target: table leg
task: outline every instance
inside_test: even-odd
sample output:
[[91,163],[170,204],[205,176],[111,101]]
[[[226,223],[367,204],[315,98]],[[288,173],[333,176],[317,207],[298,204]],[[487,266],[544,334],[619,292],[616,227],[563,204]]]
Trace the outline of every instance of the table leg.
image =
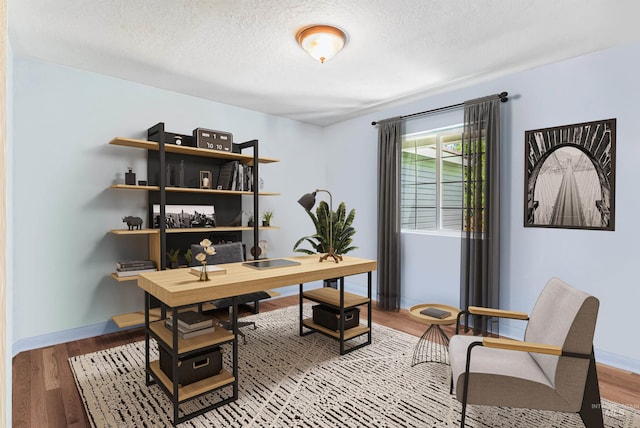
[[412,366],[425,362],[431,362],[447,364],[449,363],[448,353],[449,339],[439,325],[432,323],[418,341],[414,351],[412,362]]

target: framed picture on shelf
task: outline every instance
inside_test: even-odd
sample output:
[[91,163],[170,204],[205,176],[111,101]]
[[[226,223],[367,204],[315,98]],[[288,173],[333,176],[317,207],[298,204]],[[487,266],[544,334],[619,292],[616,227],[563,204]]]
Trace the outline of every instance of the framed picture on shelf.
[[212,175],[211,171],[200,171],[200,188],[203,189],[211,189],[211,175]]
[[614,231],[615,222],[615,176],[616,118],[598,121],[525,131],[525,168],[524,227],[564,228]]
[[[191,228],[216,227],[216,222],[215,209],[213,205],[199,206],[201,205],[165,205],[165,220],[166,228]],[[160,212],[160,205],[154,203],[153,208],[153,228],[159,228]]]

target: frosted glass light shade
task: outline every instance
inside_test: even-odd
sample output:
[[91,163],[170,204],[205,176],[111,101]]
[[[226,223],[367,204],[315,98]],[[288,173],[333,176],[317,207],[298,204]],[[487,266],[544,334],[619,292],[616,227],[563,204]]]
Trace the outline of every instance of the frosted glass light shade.
[[308,27],[298,32],[296,37],[300,46],[314,58],[322,63],[331,58],[344,47],[346,39],[345,33],[336,27],[320,25],[322,26],[316,26]]

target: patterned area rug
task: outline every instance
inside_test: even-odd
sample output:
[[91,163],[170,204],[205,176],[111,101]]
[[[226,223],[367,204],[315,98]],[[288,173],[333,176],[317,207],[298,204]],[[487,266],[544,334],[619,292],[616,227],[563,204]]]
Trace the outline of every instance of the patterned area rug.
[[[448,365],[424,362],[411,368],[411,357],[418,338],[374,323],[372,344],[341,357],[337,341],[319,334],[298,336],[298,307],[294,306],[247,317],[257,323],[257,329],[244,328],[248,344],[239,344],[239,397],[237,401],[210,411],[180,425],[186,427],[458,427],[461,405],[449,393]],[[93,427],[147,427],[170,426],[173,414],[170,401],[157,385],[144,386],[144,341],[68,359]],[[562,413],[478,406],[469,406],[466,423],[470,427],[584,427],[578,415]],[[610,402],[603,402],[606,427],[640,427],[640,411]],[[181,404],[181,410],[189,412],[220,397],[213,393]],[[229,346],[224,354],[226,368],[231,354]],[[153,345],[152,360],[158,355]],[[304,309],[310,313],[310,305]]]

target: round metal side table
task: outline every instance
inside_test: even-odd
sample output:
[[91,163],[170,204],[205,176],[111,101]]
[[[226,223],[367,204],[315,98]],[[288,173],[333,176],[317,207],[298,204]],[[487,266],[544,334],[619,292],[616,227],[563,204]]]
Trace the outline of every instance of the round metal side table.
[[[448,325],[455,324],[460,309],[448,305],[440,304],[425,303],[413,306],[409,310],[410,317],[429,326],[418,342],[415,348],[412,360],[412,366],[425,362],[433,362],[447,364],[449,363],[448,351],[449,339],[439,325]],[[450,312],[450,315],[441,319],[419,313],[428,308],[433,308]]]

